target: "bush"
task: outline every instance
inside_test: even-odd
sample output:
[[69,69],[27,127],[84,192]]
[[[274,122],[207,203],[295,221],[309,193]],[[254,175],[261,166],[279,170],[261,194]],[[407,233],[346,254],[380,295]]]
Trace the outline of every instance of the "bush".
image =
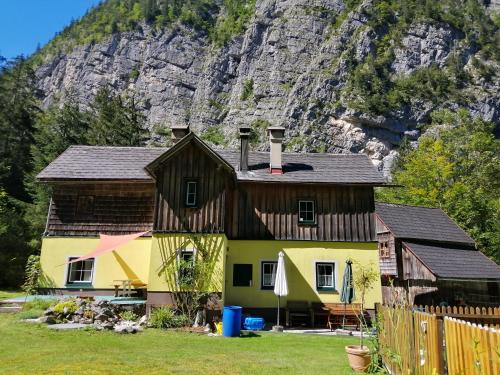
[[57,303],[57,300],[53,299],[39,299],[37,298],[30,301],[25,302],[23,305],[23,311],[34,310],[41,310],[43,311],[47,309]]
[[40,317],[44,314],[44,310],[40,309],[34,309],[24,310],[24,309],[18,313],[17,314],[16,316],[20,319],[35,319]]
[[168,307],[160,307],[153,310],[150,317],[150,325],[155,328],[175,328],[180,327],[187,326],[191,324],[190,319],[184,315],[176,313],[172,308]]
[[124,320],[131,321],[135,321],[139,318],[138,317],[134,312],[126,310],[127,311],[123,311],[125,312],[120,313],[120,317]]
[[[62,313],[68,314],[72,314],[77,311],[78,308],[75,301],[73,300],[66,300],[68,301],[63,301],[56,304],[53,309],[55,313],[60,314],[64,314]],[[65,308],[67,308],[67,312],[64,312]]]
[[245,80],[243,84],[243,89],[240,98],[243,101],[245,101],[253,96],[253,87],[254,83],[253,79],[247,79],[249,80]]
[[216,126],[212,126],[208,128],[202,133],[201,138],[202,139],[209,142],[213,143],[215,145],[219,146],[223,146],[227,145],[227,141],[223,132],[222,127],[223,126],[218,125]]

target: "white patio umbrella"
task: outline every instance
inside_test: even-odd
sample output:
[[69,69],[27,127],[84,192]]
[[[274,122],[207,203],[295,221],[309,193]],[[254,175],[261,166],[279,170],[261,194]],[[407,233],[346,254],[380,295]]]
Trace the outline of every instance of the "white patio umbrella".
[[279,254],[277,268],[275,281],[274,288],[274,292],[278,297],[278,305],[277,324],[278,328],[280,325],[280,297],[288,295],[288,289],[286,275],[284,260],[284,255],[283,251],[280,251]]

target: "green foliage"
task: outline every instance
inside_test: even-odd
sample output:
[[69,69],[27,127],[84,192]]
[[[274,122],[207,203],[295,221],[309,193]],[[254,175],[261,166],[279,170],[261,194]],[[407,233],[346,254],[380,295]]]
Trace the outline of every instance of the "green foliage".
[[121,319],[129,321],[135,321],[138,319],[138,315],[131,311],[127,310],[126,310],[121,313],[120,314]]
[[378,199],[389,202],[440,207],[477,241],[480,249],[498,262],[500,261],[500,193],[498,176],[500,176],[500,142],[493,134],[494,125],[472,117],[466,110],[459,110],[455,112],[447,110],[439,110],[432,113],[433,125],[433,132],[420,138],[418,147],[402,156],[393,173],[394,183],[405,186],[401,188],[385,189],[378,192]]
[[144,144],[146,133],[144,129],[144,115],[140,113],[133,98],[123,98],[119,95],[113,96],[107,88],[101,88],[96,95],[90,109],[94,115],[90,118],[89,130],[87,135],[88,143],[93,145],[136,146]]
[[27,319],[35,319],[40,317],[44,314],[44,310],[38,309],[31,309],[27,310],[23,310],[17,313],[16,316],[17,318],[22,320]]
[[163,306],[155,309],[151,313],[149,323],[151,327],[164,329],[171,328],[175,328],[182,327],[190,325],[191,320],[184,315],[176,313],[176,311],[170,307]]
[[26,301],[23,305],[23,311],[26,310],[40,310],[44,311],[46,310],[57,303],[57,300],[53,299],[45,299],[35,298],[35,299],[28,301]]
[[367,323],[364,316],[365,297],[367,292],[372,289],[376,284],[380,282],[380,276],[374,264],[372,263],[364,264],[358,261],[354,261],[353,280],[354,285],[356,289],[359,293],[361,300],[361,312],[358,317],[360,321],[360,346],[363,347],[364,345],[364,337],[363,332],[367,327]]
[[250,79],[248,79],[243,82],[243,89],[240,98],[240,100],[245,101],[253,96],[253,88],[254,82],[252,78]]
[[223,9],[219,16],[215,25],[210,31],[210,38],[216,46],[221,47],[235,36],[241,34],[245,29],[246,25],[255,11],[255,0],[223,0]]
[[[356,61],[352,53],[345,53],[347,65],[350,71],[348,80],[343,92],[343,99],[354,109],[379,115],[384,115],[394,110],[398,110],[408,105],[421,105],[422,100],[432,104],[435,108],[449,99],[464,99],[464,93],[460,90],[469,78],[461,60],[457,55],[452,55],[443,69],[433,66],[419,69],[406,76],[392,76],[391,65],[394,59],[394,48],[398,46],[409,26],[421,21],[430,22],[445,22],[464,33],[468,42],[475,48],[479,49],[482,56],[498,61],[500,57],[500,34],[498,27],[477,0],[446,0],[437,2],[430,0],[421,1],[405,0],[376,0],[372,6],[363,10],[368,18],[368,26],[377,31],[380,36],[376,43],[375,52],[362,61]],[[476,63],[479,73],[484,77],[492,77],[496,72],[483,64]],[[353,9],[347,7],[345,13]]]
[[255,0],[225,0],[221,3],[213,0],[192,0],[188,1],[168,0],[107,0],[92,8],[80,19],[72,22],[63,31],[59,33],[46,45],[41,48],[32,58],[36,65],[40,63],[45,59],[70,52],[75,46],[96,43],[101,41],[113,33],[129,31],[139,27],[141,22],[153,24],[155,28],[161,28],[179,23],[183,24],[207,35],[216,46],[222,46],[233,37],[243,32],[248,21],[255,11]]
[[16,199],[10,196],[4,191],[0,184],[0,242],[1,246],[0,255],[0,265],[2,272],[0,272],[0,287],[16,287],[20,285],[26,261],[33,250],[30,245],[29,242],[33,235],[27,222],[24,217],[26,210],[27,204]]
[[23,291],[24,291],[28,294],[35,294],[39,286],[39,282],[42,272],[40,260],[40,255],[30,255],[28,258],[25,269],[25,280],[22,286]]
[[260,143],[262,143],[266,136],[266,132],[268,127],[271,125],[269,121],[261,119],[257,119],[252,122],[250,126],[250,134],[249,141],[250,145],[254,146]]
[[71,300],[62,301],[58,303],[53,307],[53,311],[57,314],[72,314],[76,312],[78,308],[77,304],[76,304],[75,300],[69,299]]
[[217,146],[223,146],[227,145],[227,140],[223,132],[223,128],[221,125],[219,125],[208,127],[202,134],[200,138],[211,143]]
[[129,74],[129,78],[134,81],[136,81],[138,78],[140,74],[139,70],[138,69],[134,67],[130,72]]

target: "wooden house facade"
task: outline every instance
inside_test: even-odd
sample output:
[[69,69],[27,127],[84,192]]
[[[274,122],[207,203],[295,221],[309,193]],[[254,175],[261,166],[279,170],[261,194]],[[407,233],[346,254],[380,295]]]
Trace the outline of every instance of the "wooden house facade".
[[[52,187],[52,196],[42,248],[42,266],[50,284],[46,289],[63,293],[82,290],[98,294],[109,294],[116,280],[139,279],[147,289],[148,302],[153,305],[171,302],[169,295],[175,288],[169,275],[161,274],[166,264],[175,259],[195,257],[198,250],[191,236],[199,234],[217,261],[219,283],[218,290],[226,303],[257,309],[273,309],[275,300],[269,286],[279,251],[285,252],[289,278],[290,300],[304,300],[310,302],[339,302],[340,283],[347,259],[356,259],[362,263],[377,262],[374,186],[384,186],[384,179],[365,155],[294,154],[281,152],[284,128],[271,128],[269,132],[272,144],[270,152],[249,152],[248,129],[242,129],[240,150],[215,150],[187,129],[175,128],[175,144],[170,148],[72,146],[40,173],[38,179]],[[77,266],[57,266],[95,247],[99,234],[122,235],[139,232],[149,232],[140,238],[111,253]],[[368,305],[381,301],[381,288],[375,288],[368,297]]]

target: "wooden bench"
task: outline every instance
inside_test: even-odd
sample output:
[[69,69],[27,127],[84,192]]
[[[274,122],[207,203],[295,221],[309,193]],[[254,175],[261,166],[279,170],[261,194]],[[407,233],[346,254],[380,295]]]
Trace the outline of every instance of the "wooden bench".
[[358,330],[360,326],[359,317],[362,315],[361,304],[326,303],[328,304],[323,304],[328,308],[329,312],[327,320],[327,324],[331,331],[344,325],[353,326]]

